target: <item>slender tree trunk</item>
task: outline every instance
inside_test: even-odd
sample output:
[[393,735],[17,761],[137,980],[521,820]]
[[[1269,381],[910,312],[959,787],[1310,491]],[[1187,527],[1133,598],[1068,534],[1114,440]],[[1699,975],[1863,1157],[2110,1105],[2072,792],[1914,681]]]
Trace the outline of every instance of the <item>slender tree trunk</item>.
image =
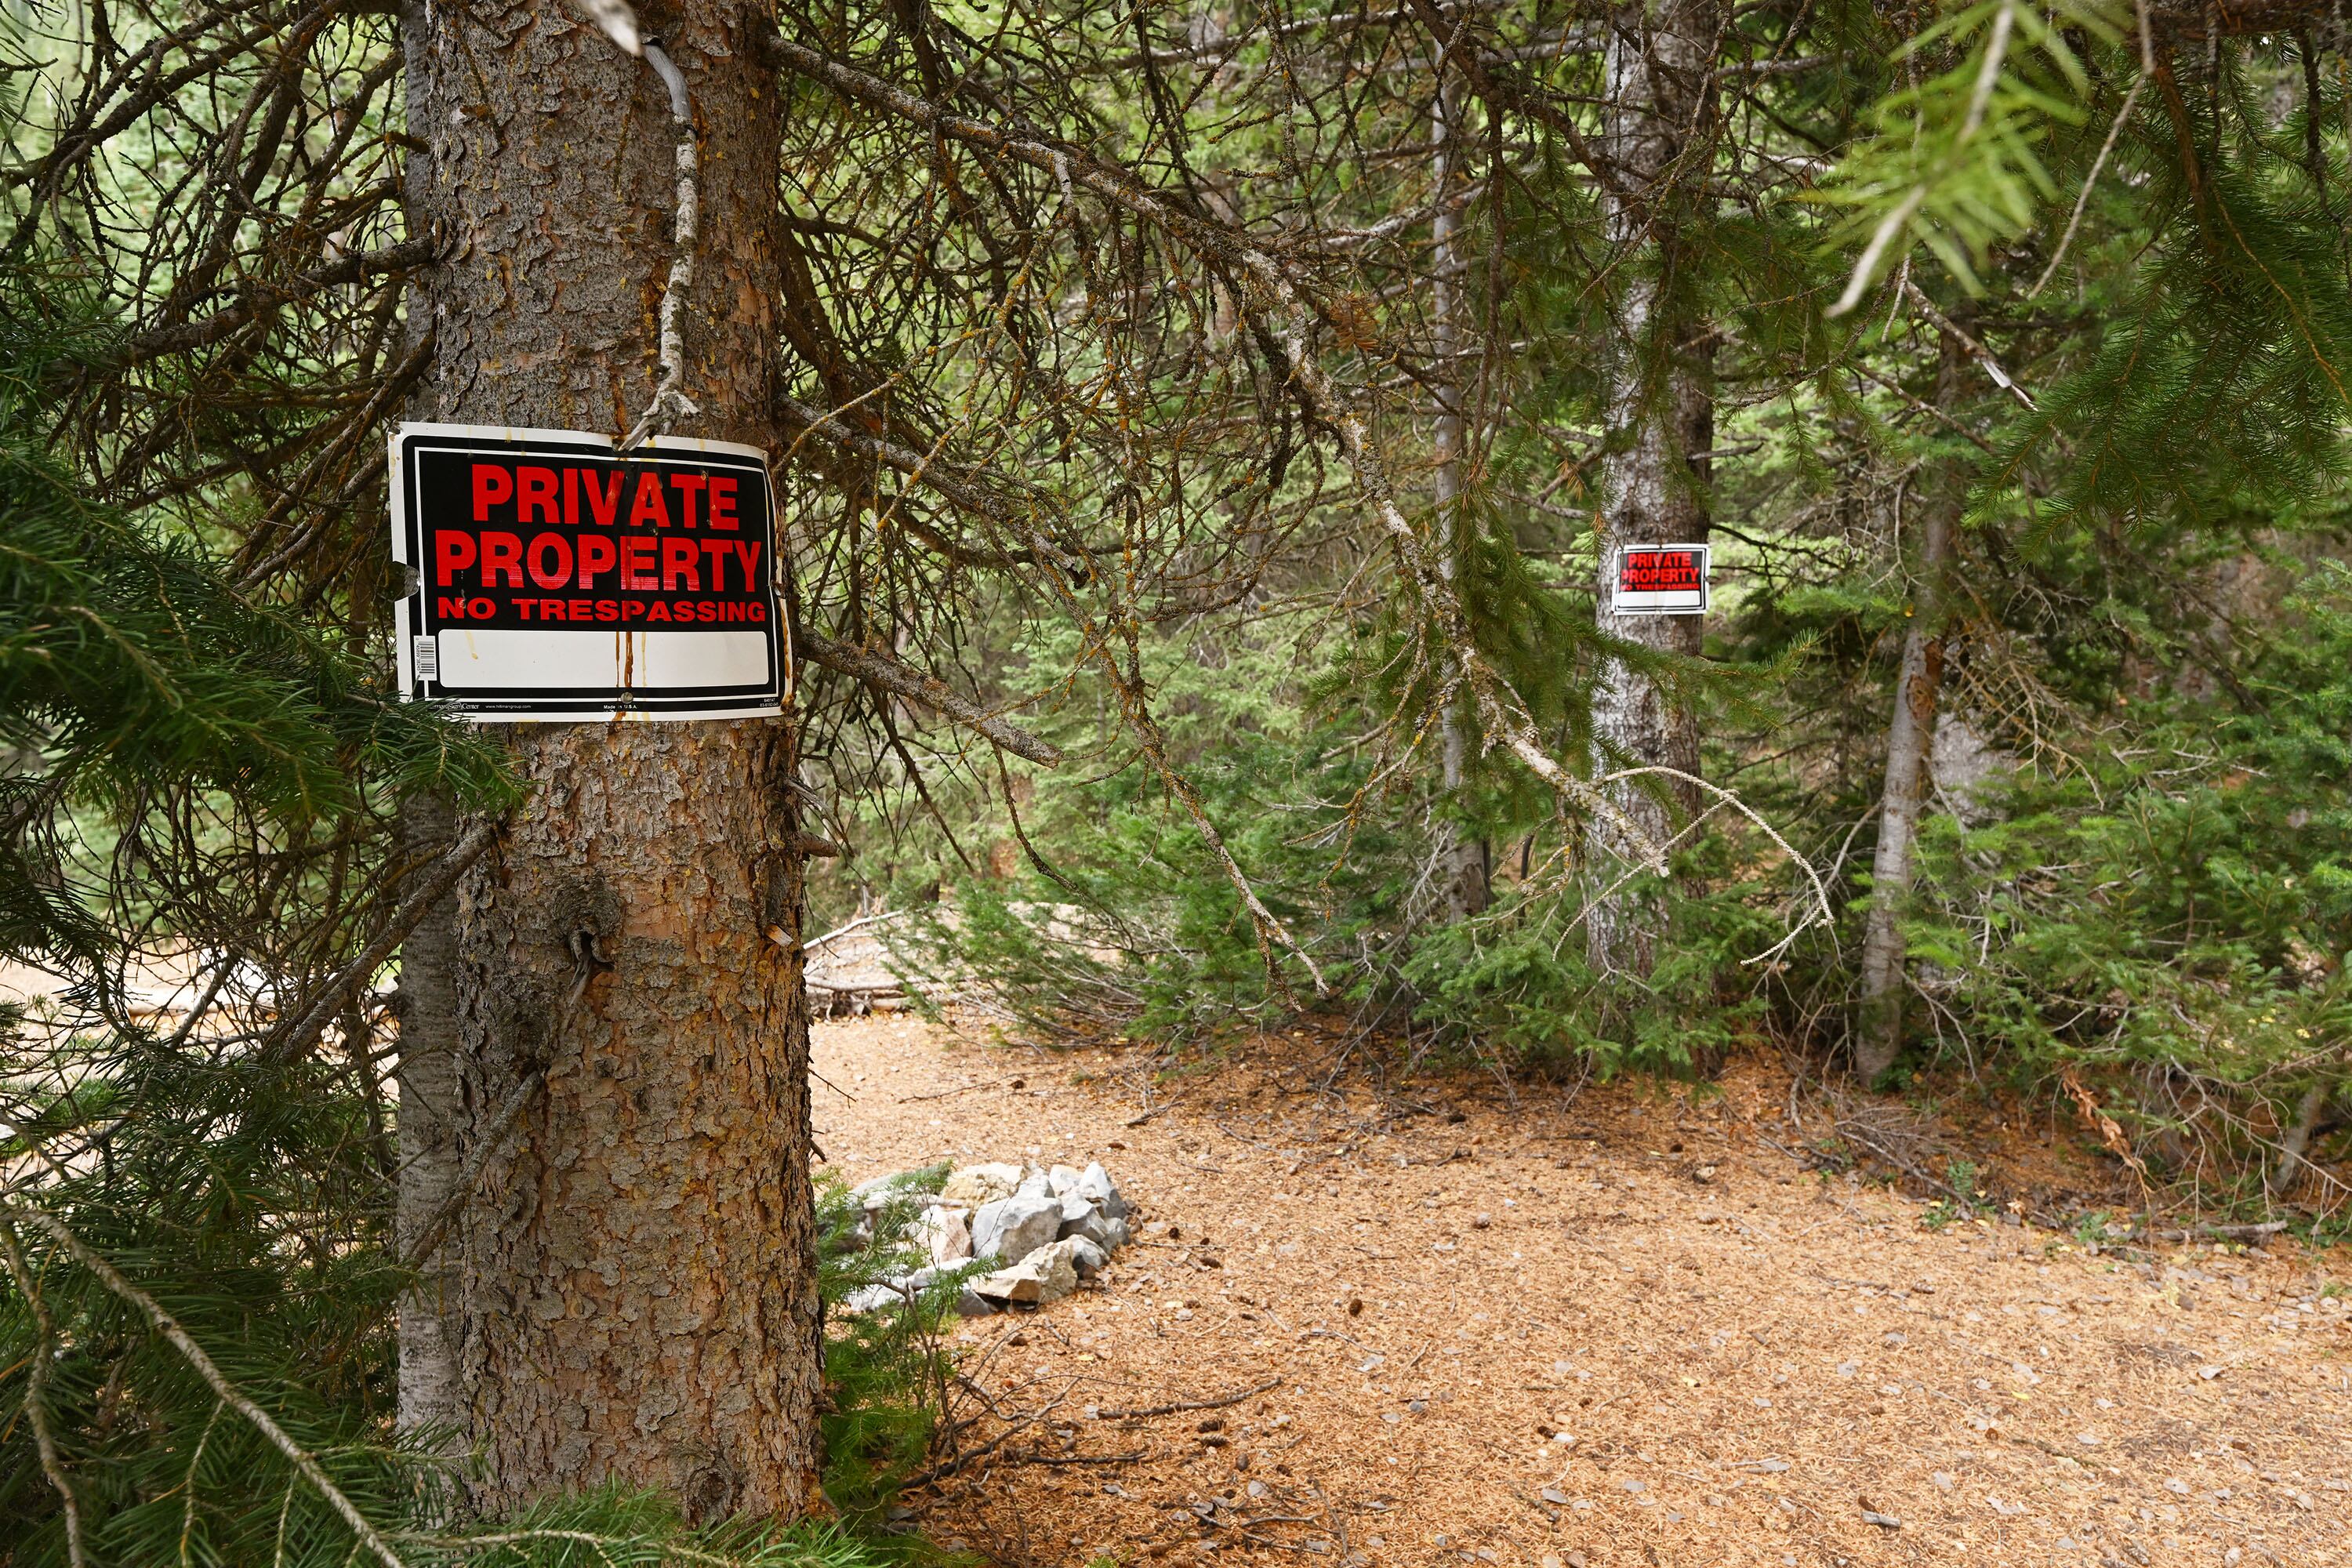
[[[1460,494],[1465,431],[1458,360],[1463,342],[1459,327],[1462,263],[1454,241],[1459,222],[1448,205],[1459,109],[1450,79],[1441,85],[1433,112],[1432,135],[1435,211],[1432,225],[1432,319],[1440,403],[1433,432],[1433,489],[1438,525],[1445,546],[1440,566],[1449,580],[1456,577],[1465,547]],[[1444,852],[1445,910],[1456,921],[1485,910],[1490,899],[1486,846],[1448,822]],[[1465,782],[1469,745],[1467,703],[1460,700],[1448,705],[1441,719],[1442,788],[1448,801],[1456,800]]]
[[[1944,581],[1959,495],[1958,475],[1949,475],[1926,500],[1911,574],[1911,604],[1889,729],[1872,887],[1862,959],[1863,1000],[1853,1056],[1854,1073],[1867,1084],[1891,1068],[1902,1044],[1906,952],[1899,917],[1912,883],[1916,830],[1928,780],[1944,650]],[[1937,405],[1948,408],[1956,398],[1959,361],[1957,344],[1947,335],[1938,376]]]
[[1866,1083],[1879,1078],[1893,1063],[1902,1044],[1906,950],[1898,917],[1912,883],[1916,837],[1928,777],[1944,647],[1940,580],[1949,555],[1951,508],[1940,496],[1924,509],[1913,595],[1889,731],[1878,832],[1862,960],[1863,1006],[1853,1059],[1855,1074]]
[[[1702,647],[1700,616],[1617,616],[1609,610],[1614,554],[1622,544],[1704,542],[1708,526],[1706,489],[1713,421],[1713,350],[1705,342],[1681,248],[1680,224],[1702,199],[1715,116],[1711,73],[1720,9],[1713,0],[1648,0],[1618,8],[1609,47],[1603,147],[1621,189],[1603,193],[1604,221],[1617,278],[1596,528],[1601,553],[1597,623],[1604,633],[1665,652],[1695,656]],[[1653,679],[1618,660],[1609,662],[1593,694],[1593,724],[1602,760],[1698,772],[1698,738],[1692,716],[1672,707]],[[1640,861],[1640,847],[1612,821],[1596,817],[1586,844],[1597,897],[1588,918],[1588,952],[1597,969],[1640,979],[1651,973],[1664,913],[1653,890],[1602,891]],[[1627,820],[1652,844],[1664,844],[1674,832],[1668,801],[1694,805],[1686,786],[1662,791],[1629,784],[1613,795]]]
[[[792,739],[781,721],[517,725],[512,753],[534,788],[500,844],[458,884],[454,952],[457,1150],[482,1179],[448,1239],[458,1426],[480,1458],[474,1500],[487,1510],[608,1481],[674,1493],[693,1518],[793,1514],[816,1500],[818,1339]],[[559,0],[492,0],[488,6],[420,6],[406,16],[409,128],[427,144],[409,161],[410,221],[448,247],[411,303],[412,330],[434,330],[437,352],[415,417],[623,432],[651,399],[657,309],[672,254],[674,167],[667,100],[658,79]],[[701,246],[685,322],[687,393],[703,412],[676,433],[775,445],[768,422],[780,284],[772,237],[781,101],[759,46],[764,11],[692,0],[649,15],[689,83],[700,137]],[[487,1136],[497,1110],[521,1090],[525,1110],[504,1140]]]
[[[394,1231],[396,1250],[404,1258],[415,1248],[456,1185],[460,1166],[454,1118],[459,1100],[457,1047],[458,1033],[455,987],[456,893],[453,888],[402,944],[399,988],[399,1064],[396,1077],[398,1180]],[[419,1280],[400,1300],[398,1321],[398,1424],[405,1434],[437,1427],[454,1439],[462,1428],[453,1310],[458,1289],[453,1250],[442,1247],[421,1269]],[[455,841],[454,811],[446,797],[418,794],[402,802],[402,848],[413,866],[429,872],[436,858]]]

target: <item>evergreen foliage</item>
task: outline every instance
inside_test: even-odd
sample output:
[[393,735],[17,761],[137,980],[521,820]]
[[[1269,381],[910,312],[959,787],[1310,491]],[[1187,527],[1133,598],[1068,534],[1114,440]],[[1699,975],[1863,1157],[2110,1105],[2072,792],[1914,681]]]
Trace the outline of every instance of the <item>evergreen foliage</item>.
[[[2338,615],[2347,428],[2343,125],[2329,33],[2210,38],[2188,11],[2095,5],[2036,13],[1991,1],[1917,18],[1836,11],[1778,42],[1819,62],[1739,96],[1717,177],[1729,199],[1699,217],[1687,287],[1723,327],[1712,488],[1724,592],[1703,666],[1648,670],[1708,716],[1707,776],[1728,784],[1834,885],[1839,920],[1785,938],[1808,906],[1785,855],[1750,822],[1717,809],[1680,843],[1675,927],[1658,973],[1636,996],[1585,968],[1576,921],[1593,884],[1626,870],[1577,863],[1581,816],[1490,748],[1458,792],[1433,787],[1440,686],[1410,632],[1412,606],[1370,597],[1338,629],[1314,612],[1336,574],[1307,563],[1267,575],[1245,617],[1140,635],[1145,679],[1259,888],[1338,980],[1318,1005],[1255,976],[1249,926],[1146,775],[1019,776],[1018,826],[985,776],[927,775],[930,816],[865,809],[861,899],[902,908],[949,889],[908,960],[992,978],[1013,1025],[1039,1037],[1090,1029],[1194,1037],[1219,1019],[1264,1026],[1295,1005],[1339,1012],[1407,1048],[1527,1068],[1682,1069],[1758,1037],[1834,1051],[1848,1030],[1895,660],[1916,602],[1901,563],[1919,508],[1966,503],[1943,682],[1954,782],[1937,787],[1906,927],[1915,954],[1913,1063],[2031,1090],[2062,1070],[2090,1074],[2159,1173],[2197,1173],[2201,1194],[2260,1197],[2281,1136],[2314,1103],[2324,1142],[2345,1082],[2331,1006],[2343,944],[2315,911],[2292,938],[2189,869],[2095,896],[2134,856],[2231,868],[2231,885],[2324,887],[2336,854],[2321,833],[2263,831],[2252,798],[2181,780],[2273,773],[2260,748],[2325,730],[2321,665],[2287,658]],[[1469,220],[1504,258],[1470,284],[1512,354],[1482,369],[1501,409],[1467,489],[1461,573],[1468,629],[1570,760],[1588,755],[1591,674],[1614,649],[1591,635],[1597,314],[1592,280],[1610,267],[1584,174],[1566,159],[1527,165]],[[1429,894],[1439,854],[1458,834],[1486,846],[1496,901],[1469,919],[1441,919]],[[1832,153],[1811,188],[1776,187],[1754,165],[1805,147]],[[2281,809],[2316,823],[2318,772],[2281,783]],[[2224,995],[2262,1030],[2208,1017]],[[2092,1011],[2091,972],[2117,969]]]
[[[2352,576],[2345,572],[2352,321],[2343,19],[2317,9],[1972,0],[1940,10],[1764,3],[1714,14],[1690,149],[1658,191],[1628,193],[1602,124],[1641,30],[1599,5],[1214,9],[782,6],[772,44],[792,185],[779,196],[789,375],[777,401],[810,797],[851,855],[812,879],[820,917],[913,910],[900,962],[986,984],[1013,1031],[1244,1042],[1310,1008],[1401,1054],[1527,1072],[1696,1071],[1759,1041],[1834,1059],[1850,1044],[1902,650],[1931,633],[1941,658],[1934,781],[1902,918],[1912,1026],[1903,1071],[2040,1093],[2082,1082],[2126,1126],[2151,1197],[2340,1209],[2352,950]],[[320,1476],[406,1562],[860,1563],[915,1548],[871,1531],[939,1444],[940,1298],[830,1320],[829,1489],[851,1524],[687,1531],[666,1499],[591,1493],[497,1521],[465,1516],[461,1471],[392,1421],[393,1017],[353,961],[384,932],[413,858],[390,829],[406,791],[494,811],[515,798],[495,742],[389,698],[381,437],[432,346],[405,319],[407,277],[447,258],[403,226],[394,24],[344,5],[168,3],[8,23],[0,127],[0,951],[63,980],[54,1004],[0,1014],[0,1563],[351,1562],[361,1541]],[[1708,402],[1673,482],[1710,504],[1719,595],[1697,659],[1630,647],[1595,631],[1614,374],[1632,361],[1643,427],[1669,416],[1674,368]],[[1629,762],[1596,739],[1593,688],[1614,660],[1700,718],[1707,792],[1677,793],[1668,876],[1588,853],[1600,779]],[[865,1235],[862,1204],[825,1185],[824,1297],[835,1306],[890,1268],[909,1198]],[[1667,923],[1645,978],[1597,972],[1580,935],[1592,901],[1628,879]],[[89,1259],[148,1296],[319,1470],[311,1477]],[[1615,319],[1637,262],[1696,331],[1677,343]],[[1664,258],[1614,243],[1607,214],[1654,198],[1677,228]],[[1917,543],[1929,508],[1958,523],[1940,598],[1924,594]],[[337,1016],[298,1052],[268,1044],[330,995]],[[1017,722],[1053,767],[975,740]],[[931,670],[983,723],[923,708]],[[1490,901],[1462,907],[1465,845]]]
[[[0,508],[8,522],[0,544],[0,757],[14,757],[0,784],[0,956],[68,969],[71,980],[103,990],[120,976],[127,907],[159,915],[200,868],[167,852],[126,867],[119,848],[174,833],[201,857],[229,833],[261,841],[364,815],[373,799],[408,789],[439,789],[492,807],[509,795],[493,749],[422,710],[396,704],[361,659],[299,619],[238,592],[200,539],[126,516],[89,498],[86,485],[47,449],[42,425],[44,390],[76,359],[103,353],[110,335],[86,316],[47,317],[40,278],[25,276],[0,303]],[[110,841],[118,850],[111,871],[91,861]]]
[[[0,1157],[10,1174],[0,1221],[0,1562],[16,1568],[89,1563],[350,1563],[360,1548],[336,1505],[153,1321],[43,1226],[50,1218],[172,1318],[236,1394],[264,1411],[408,1565],[698,1562],[774,1568],[858,1568],[909,1551],[873,1532],[894,1484],[929,1447],[940,1373],[934,1330],[941,1303],[859,1319],[830,1351],[832,1484],[866,1528],[742,1525],[688,1531],[667,1499],[607,1492],[555,1500],[515,1520],[464,1519],[461,1478],[433,1433],[394,1435],[393,1308],[408,1277],[391,1256],[393,1155],[386,1068],[362,1020],[340,1058],[275,1060],[263,1046],[310,981],[346,963],[385,914],[390,802],[404,790],[439,789],[472,808],[497,811],[514,798],[502,758],[478,734],[389,697],[372,660],[310,619],[241,594],[203,537],[100,504],[40,438],[40,395],[70,357],[100,353],[109,337],[36,278],[22,278],[0,320],[0,742],[16,760],[1,785],[0,956],[37,964],[66,984],[58,1005],[0,1010]],[[224,1005],[194,1033],[150,1024],[154,966],[195,947]],[[822,1288],[835,1303],[892,1261],[888,1234],[880,1247],[830,1263]]]

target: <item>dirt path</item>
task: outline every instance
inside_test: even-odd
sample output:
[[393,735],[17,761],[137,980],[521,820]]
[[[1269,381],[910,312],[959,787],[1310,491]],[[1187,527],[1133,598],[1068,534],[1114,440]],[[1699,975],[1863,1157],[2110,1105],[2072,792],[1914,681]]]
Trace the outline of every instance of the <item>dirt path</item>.
[[[2352,1352],[2341,1254],[2086,1256],[2066,1237],[2010,1224],[1924,1225],[1925,1206],[1876,1187],[1813,1176],[1758,1136],[1793,1141],[1780,1117],[1785,1084],[1738,1070],[1713,1095],[1591,1088],[1571,1100],[1548,1089],[1507,1107],[1494,1084],[1440,1081],[1318,1097],[1305,1079],[1235,1066],[1150,1091],[1129,1059],[1097,1052],[1058,1057],[959,1042],[910,1019],[862,1019],[817,1031],[817,1085],[818,1141],[850,1181],[940,1158],[1104,1161],[1149,1225],[1097,1291],[961,1329],[965,1371],[1018,1430],[984,1418],[966,1442],[1002,1445],[912,1499],[926,1529],[1016,1565],[1143,1558],[1495,1564],[2352,1563]],[[1123,1418],[1117,1414],[1262,1388],[1221,1409]]]

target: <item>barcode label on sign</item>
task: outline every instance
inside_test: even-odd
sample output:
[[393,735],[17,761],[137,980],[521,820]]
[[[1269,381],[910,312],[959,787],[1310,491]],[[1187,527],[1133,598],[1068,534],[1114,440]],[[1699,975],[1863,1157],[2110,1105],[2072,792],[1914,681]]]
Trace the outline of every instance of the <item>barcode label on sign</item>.
[[439,679],[437,637],[429,636],[412,637],[412,665],[415,678],[419,680],[436,680]]

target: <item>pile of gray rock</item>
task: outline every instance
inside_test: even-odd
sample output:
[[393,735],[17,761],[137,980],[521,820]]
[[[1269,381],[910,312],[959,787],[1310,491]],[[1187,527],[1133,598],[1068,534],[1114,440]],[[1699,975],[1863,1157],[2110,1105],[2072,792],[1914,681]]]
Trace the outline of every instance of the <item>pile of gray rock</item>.
[[1056,1300],[1098,1272],[1129,1239],[1131,1209],[1102,1164],[1085,1166],[985,1163],[951,1168],[935,1192],[925,1191],[939,1171],[902,1172],[873,1179],[852,1190],[865,1210],[864,1230],[868,1240],[879,1233],[885,1214],[895,1205],[921,1205],[906,1237],[929,1261],[904,1275],[853,1292],[844,1303],[851,1310],[871,1310],[906,1301],[950,1276],[961,1279],[957,1308],[966,1317]]

